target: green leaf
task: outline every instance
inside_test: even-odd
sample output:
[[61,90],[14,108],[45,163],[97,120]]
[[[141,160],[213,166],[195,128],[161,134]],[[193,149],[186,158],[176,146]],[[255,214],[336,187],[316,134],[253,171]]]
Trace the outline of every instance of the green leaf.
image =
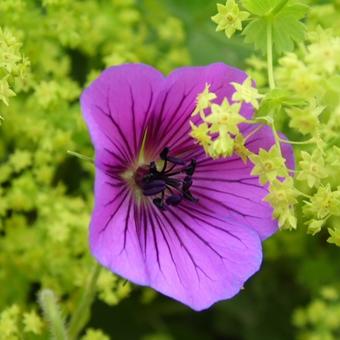
[[245,27],[245,28],[242,33],[245,37],[245,42],[254,44],[256,49],[261,50],[265,55],[266,49],[266,27],[267,23],[265,18],[257,18],[253,20]]
[[281,0],[242,0],[242,3],[243,7],[253,14],[259,16],[265,16],[281,2]]
[[283,8],[273,19],[273,41],[275,50],[279,54],[292,50],[294,46],[294,42],[297,43],[304,39],[305,28],[304,24],[300,21],[305,15],[308,8],[307,6],[300,4],[295,4],[293,5],[289,5]]
[[306,104],[305,100],[286,89],[277,88],[267,92],[261,103],[260,108],[257,113],[259,116],[279,113],[283,108],[295,106],[302,106]]
[[[256,49],[261,50],[265,55],[267,40],[266,31],[267,23],[270,22],[272,26],[273,42],[275,51],[279,54],[293,50],[294,42],[297,43],[303,40],[304,36],[305,28],[304,24],[300,21],[305,15],[308,8],[309,7],[302,4],[295,3],[289,4],[284,7],[274,16],[264,16],[253,19],[247,26],[242,33],[245,37],[245,42],[254,44]],[[262,12],[258,11],[256,13],[263,13],[264,9],[268,9],[265,5],[266,1],[265,0],[258,2],[262,4]],[[248,0],[246,1],[253,4],[253,1]],[[276,6],[272,5],[273,9]]]

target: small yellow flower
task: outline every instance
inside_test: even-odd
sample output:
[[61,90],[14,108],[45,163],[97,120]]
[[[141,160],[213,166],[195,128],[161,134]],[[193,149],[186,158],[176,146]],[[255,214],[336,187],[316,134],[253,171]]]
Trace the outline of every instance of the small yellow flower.
[[327,186],[320,186],[317,191],[312,197],[308,203],[307,201],[304,211],[305,213],[309,213],[315,215],[319,219],[323,219],[330,215],[334,215],[339,216],[340,214],[340,190],[332,191],[330,186],[328,183]]
[[253,85],[253,83],[250,77],[249,77],[241,84],[234,82],[231,83],[234,87],[236,91],[233,95],[232,98],[233,101],[236,101],[249,103],[256,109],[260,108],[259,107],[259,100],[263,97]]
[[238,125],[246,120],[244,117],[240,115],[240,109],[241,105],[238,103],[230,105],[226,97],[221,104],[222,105],[212,104],[211,110],[211,114],[206,117],[205,121],[211,124],[211,132],[218,132],[221,126],[225,126],[227,132],[235,135],[239,133]]
[[319,119],[319,115],[323,112],[324,108],[323,106],[319,106],[314,99],[307,107],[302,108],[298,108],[288,109],[287,112],[288,115],[291,119],[289,123],[290,127],[295,129],[304,135],[311,134],[315,133],[320,124]]
[[30,332],[37,335],[40,335],[42,331],[43,326],[43,322],[41,318],[39,317],[35,311],[32,311],[28,313],[24,313],[23,317],[24,331],[26,332]]
[[255,165],[251,173],[251,175],[255,176],[259,176],[259,180],[261,184],[270,183],[274,181],[278,177],[284,177],[288,176],[288,172],[285,163],[285,159],[283,158],[279,149],[276,145],[273,145],[269,151],[263,150],[265,149],[260,149],[258,155],[254,154],[250,155],[249,158]]
[[332,244],[336,244],[335,245],[340,247],[340,229],[338,228],[332,228],[334,229],[329,228],[328,231],[330,235],[331,236],[327,239],[327,243],[328,242]]
[[214,158],[225,157],[231,156],[233,152],[234,140],[230,135],[228,132],[226,127],[222,125],[219,130],[219,136],[212,143],[209,149],[209,152],[210,156]]
[[245,11],[240,11],[238,4],[233,0],[228,0],[225,5],[217,4],[217,8],[218,12],[216,15],[211,18],[213,22],[217,24],[216,31],[225,31],[226,36],[230,39],[236,30],[242,30],[242,21],[246,20],[249,16],[249,13]]
[[246,140],[245,139],[242,134],[238,134],[235,138],[234,143],[234,152],[241,158],[244,163],[248,163],[247,162],[251,153],[247,148],[245,145]]
[[100,330],[94,329],[89,328],[91,329],[87,329],[86,334],[80,339],[83,340],[109,340],[110,338],[104,333]]
[[314,235],[320,232],[323,225],[324,225],[325,221],[325,219],[321,220],[317,220],[316,219],[309,221],[308,226],[308,230],[306,231],[310,234]]
[[296,229],[297,220],[294,213],[294,209],[293,205],[297,203],[298,191],[295,189],[293,180],[291,177],[287,177],[285,180],[281,181],[276,179],[271,183],[269,193],[264,200],[271,204],[274,210],[273,217],[278,219],[279,225],[281,228],[288,229]]
[[199,113],[200,113],[203,118],[204,115],[204,110],[208,108],[212,105],[211,102],[215,99],[217,98],[216,94],[212,92],[210,92],[210,84],[205,84],[205,86],[204,91],[197,96],[196,103],[196,107],[192,115],[193,116]]
[[8,99],[16,95],[15,93],[10,87],[7,80],[7,77],[5,77],[0,80],[0,101],[1,101],[6,105],[8,106]]
[[197,126],[191,122],[190,123],[192,130],[190,134],[197,142],[205,148],[209,145],[211,141],[211,137],[209,135],[209,128],[207,124],[205,123],[203,123],[198,126]]
[[301,151],[301,155],[302,159],[299,163],[300,167],[300,171],[297,177],[298,180],[305,180],[309,187],[318,186],[320,182],[320,180],[327,177],[328,173],[324,165],[324,161],[322,153],[319,149],[315,149],[312,154],[310,154],[304,151]]

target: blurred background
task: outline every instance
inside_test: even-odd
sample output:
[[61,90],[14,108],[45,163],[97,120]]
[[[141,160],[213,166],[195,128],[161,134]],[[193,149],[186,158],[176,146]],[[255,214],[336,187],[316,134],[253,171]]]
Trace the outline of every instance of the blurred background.
[[[83,87],[98,75],[105,67],[126,62],[142,62],[149,63],[167,73],[176,67],[187,65],[203,65],[219,61],[245,69],[250,66],[246,61],[254,52],[252,46],[246,45],[239,36],[229,40],[221,33],[217,33],[210,17],[216,13],[216,2],[208,0],[100,0],[96,1],[84,0],[2,0],[0,4],[0,46],[4,56],[1,60],[0,113],[4,118],[0,130],[0,310],[0,339],[17,339],[9,336],[9,318],[22,334],[22,339],[48,339],[45,326],[41,326],[40,332],[27,331],[27,315],[41,313],[36,302],[38,290],[51,287],[59,298],[65,315],[72,313],[78,300],[81,289],[93,266],[87,243],[87,231],[93,200],[92,188],[94,171],[92,164],[69,155],[65,151],[70,150],[92,157],[93,151],[80,111],[78,99]],[[326,234],[315,238],[307,235],[302,224],[295,232],[282,231],[264,243],[264,261],[261,271],[248,281],[244,289],[235,299],[218,303],[208,310],[198,313],[149,289],[127,284],[104,270],[98,281],[98,297],[94,303],[88,328],[99,329],[112,339],[119,340],[135,339],[148,340],[284,340],[297,338],[300,327],[304,327],[309,316],[318,320],[317,326],[335,329],[333,338],[319,337],[303,339],[340,339],[340,303],[336,302],[340,279],[340,249],[326,243]],[[339,1],[319,1],[320,9],[326,13],[328,6],[339,9]],[[88,332],[84,339],[108,339],[104,337],[90,337]],[[19,307],[19,311],[11,312],[14,305]]]

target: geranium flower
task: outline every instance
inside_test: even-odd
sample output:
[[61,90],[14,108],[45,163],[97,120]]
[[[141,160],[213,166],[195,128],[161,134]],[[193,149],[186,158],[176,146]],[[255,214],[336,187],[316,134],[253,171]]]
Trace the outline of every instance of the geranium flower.
[[[268,192],[266,187],[260,184],[258,177],[251,176],[252,166],[251,161],[246,164],[236,155],[227,158],[214,160],[207,156],[202,148],[190,136],[191,127],[190,120],[200,119],[199,115],[192,117],[198,94],[203,92],[207,83],[217,96],[214,102],[221,103],[225,97],[231,102],[235,90],[232,82],[242,83],[248,77],[244,72],[221,63],[203,67],[185,67],[176,70],[166,77],[152,67],[141,64],[128,64],[107,69],[83,93],[81,99],[82,110],[90,132],[96,155],[95,202],[90,228],[90,245],[92,253],[99,262],[113,272],[137,284],[150,286],[160,292],[180,301],[196,310],[205,309],[217,301],[230,298],[239,292],[246,280],[258,270],[262,259],[261,242],[277,230],[277,221],[272,219],[272,209],[268,203],[263,201]],[[270,128],[262,128],[247,140],[247,147],[255,153],[261,148],[268,150],[275,143]],[[254,111],[250,104],[243,104],[240,112],[249,120]],[[286,144],[283,148],[288,166],[292,167],[292,151]],[[241,130],[245,134],[257,127],[243,123]]]

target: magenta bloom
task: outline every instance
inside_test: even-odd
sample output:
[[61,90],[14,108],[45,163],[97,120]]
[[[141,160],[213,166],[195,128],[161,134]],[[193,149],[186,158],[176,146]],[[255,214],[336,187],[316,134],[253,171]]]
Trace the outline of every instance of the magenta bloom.
[[[197,95],[203,91],[206,83],[211,84],[210,90],[217,94],[217,104],[226,96],[230,102],[234,89],[230,82],[242,83],[247,77],[244,71],[219,63],[203,67],[185,67],[176,70],[167,77],[151,67],[143,64],[131,64],[108,68],[84,92],[81,99],[82,108],[96,152],[95,204],[90,229],[90,244],[92,253],[100,263],[114,272],[138,284],[150,286],[162,293],[186,304],[196,310],[205,309],[217,301],[233,297],[243,286],[246,280],[258,270],[262,261],[261,241],[277,231],[277,222],[272,219],[272,208],[263,200],[268,190],[258,182],[258,178],[250,175],[253,166],[249,161],[246,165],[238,156],[215,160],[206,156],[202,148],[189,136],[191,115],[195,108]],[[270,128],[263,128],[247,140],[247,147],[256,153],[259,148],[269,149],[275,143]],[[292,151],[288,145],[283,148],[288,166],[293,167]],[[243,104],[241,113],[249,119],[254,111],[250,105]],[[255,127],[244,125],[241,130],[246,134]]]

